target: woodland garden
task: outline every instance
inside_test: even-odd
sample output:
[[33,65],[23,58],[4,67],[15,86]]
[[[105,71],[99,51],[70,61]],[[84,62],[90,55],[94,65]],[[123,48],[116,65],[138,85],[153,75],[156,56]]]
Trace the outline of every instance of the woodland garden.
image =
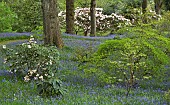
[[169,105],[170,103],[170,0],[0,0],[0,86],[0,104],[3,105]]

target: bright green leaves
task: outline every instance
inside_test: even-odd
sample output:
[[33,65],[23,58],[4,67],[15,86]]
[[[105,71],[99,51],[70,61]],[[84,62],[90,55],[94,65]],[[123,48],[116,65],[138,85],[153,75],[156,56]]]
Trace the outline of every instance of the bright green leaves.
[[90,59],[86,64],[87,65],[82,65],[81,70],[84,66],[84,72],[88,74],[92,74],[96,76],[100,81],[104,81],[108,83],[112,83],[119,82],[127,83],[130,87],[134,86],[135,84],[139,82],[139,80],[155,78],[158,78],[163,77],[166,71],[165,66],[168,65],[169,61],[170,61],[169,56],[168,54],[170,50],[169,46],[170,40],[162,36],[154,35],[156,36],[147,36],[143,35],[142,37],[138,36],[136,39],[135,37],[131,39],[129,38],[124,38],[117,40],[118,39],[113,40],[109,40],[99,46],[98,50]]
[[14,12],[11,11],[10,6],[9,8],[5,2],[0,2],[0,32],[8,32],[12,31],[12,25],[14,22],[17,16]]

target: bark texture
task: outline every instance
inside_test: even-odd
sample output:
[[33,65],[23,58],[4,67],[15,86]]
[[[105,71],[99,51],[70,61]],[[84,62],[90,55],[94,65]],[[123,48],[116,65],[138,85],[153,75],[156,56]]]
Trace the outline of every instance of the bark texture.
[[66,33],[70,34],[74,34],[74,0],[66,0]]
[[91,29],[90,36],[92,37],[96,36],[96,15],[95,17],[96,11],[96,0],[91,0],[90,14],[91,20]]
[[57,0],[42,0],[42,4],[43,16],[43,21],[44,35],[45,39],[44,37],[44,43],[47,45],[55,45],[59,48],[62,48],[64,44],[63,43],[61,36],[60,28],[59,26],[58,11],[58,7]]

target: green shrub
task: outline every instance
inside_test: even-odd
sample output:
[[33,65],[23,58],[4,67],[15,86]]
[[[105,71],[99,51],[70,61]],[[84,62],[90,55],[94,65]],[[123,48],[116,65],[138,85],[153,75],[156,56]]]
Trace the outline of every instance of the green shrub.
[[11,32],[12,30],[12,24],[14,23],[17,16],[13,11],[12,13],[10,6],[9,8],[5,2],[0,2],[0,12],[1,10],[0,15],[0,32]]
[[125,38],[118,40],[111,40],[104,42],[106,43],[101,44],[98,50],[94,55],[93,57],[89,59],[85,66],[82,67],[85,72],[89,75],[91,74],[95,75],[98,79],[103,79],[99,81],[104,81],[110,83],[120,82],[124,84],[128,87],[128,89],[132,87],[137,83],[142,80],[147,79],[156,78],[160,80],[164,77],[166,71],[165,66],[166,64],[167,66],[169,62],[169,58],[168,54],[170,51],[170,40],[161,36],[144,36],[146,35],[131,39],[129,38]]
[[168,90],[165,94],[165,98],[170,105],[170,90]]
[[161,21],[158,21],[155,26],[157,27],[154,27],[158,30],[159,34],[161,34],[167,37],[170,37],[170,12],[165,13],[163,16],[162,14],[162,18]]
[[93,47],[91,42],[89,45],[88,43],[86,47],[79,47],[75,48],[74,53],[74,55],[72,59],[78,61],[80,64],[87,61],[87,59],[91,57],[91,55],[95,52]]
[[60,76],[58,71],[59,65],[59,53],[56,47],[52,46],[45,47],[45,46],[40,45],[36,44],[33,37],[31,37],[30,41],[27,43],[23,43],[22,45],[18,45],[14,48],[6,48],[5,44],[4,46],[3,44],[3,50],[5,61],[5,62],[9,67],[11,72],[15,74],[16,74],[17,77],[21,77],[25,82],[29,82],[30,80],[35,81],[37,82],[37,86],[38,88],[39,94],[46,97],[50,96],[59,95],[63,95],[64,90],[62,86],[62,81],[61,83]]
[[12,24],[13,30],[16,30],[18,32],[30,32],[36,28],[38,26],[42,26],[42,17],[41,2],[38,0],[34,1],[36,0],[22,0],[18,1],[11,3],[8,4],[16,14],[17,14],[18,18],[15,22],[16,23]]

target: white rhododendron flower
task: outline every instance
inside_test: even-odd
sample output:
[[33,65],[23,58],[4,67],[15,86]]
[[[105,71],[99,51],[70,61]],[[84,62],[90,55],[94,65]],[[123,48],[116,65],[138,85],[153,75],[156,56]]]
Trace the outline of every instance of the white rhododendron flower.
[[31,48],[31,45],[28,45],[28,48]]
[[39,77],[39,74],[37,74],[36,77]]
[[52,60],[51,59],[49,63],[50,63],[51,66],[52,64]]
[[3,49],[6,49],[6,45],[3,45]]
[[34,71],[31,71],[29,72],[32,77],[33,72]]
[[27,82],[30,80],[29,76],[27,74],[24,78],[24,81]]
[[37,70],[32,70],[33,73],[36,73]]
[[43,76],[40,76],[39,79],[43,81]]

